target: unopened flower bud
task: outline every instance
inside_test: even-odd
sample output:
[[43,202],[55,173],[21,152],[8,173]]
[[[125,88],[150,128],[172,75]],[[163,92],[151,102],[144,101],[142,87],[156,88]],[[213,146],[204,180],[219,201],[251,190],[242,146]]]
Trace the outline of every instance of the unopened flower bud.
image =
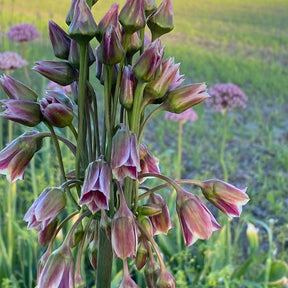
[[82,239],[82,238],[84,234],[84,232],[82,222],[80,222],[77,226],[73,232],[72,236],[70,237],[69,246],[71,248],[73,248],[77,246]]
[[153,216],[149,216],[152,223],[154,231],[154,234],[157,234],[162,233],[167,234],[170,229],[172,228],[172,224],[170,219],[169,210],[167,206],[166,202],[163,198],[163,197],[158,194],[154,193],[151,193],[147,201],[148,204],[154,204],[158,206],[162,211],[158,214]]
[[57,228],[58,223],[58,219],[54,219],[53,221],[46,226],[43,230],[39,232],[38,237],[38,241],[40,245],[44,247],[45,246],[49,243],[52,238],[53,238]]
[[147,19],[148,17],[148,16],[154,12],[157,8],[157,6],[155,2],[155,0],[143,0],[144,4],[144,9],[146,17]]
[[62,28],[53,21],[49,21],[49,33],[50,39],[54,53],[55,56],[61,59],[67,60],[69,55],[70,44],[71,40],[69,37]]
[[151,204],[145,204],[138,207],[138,209],[137,209],[139,214],[145,216],[154,216],[160,214],[162,212],[162,208],[155,204],[149,203]]
[[0,85],[1,83],[3,89],[7,95],[10,99],[20,100],[31,101],[36,101],[38,96],[37,97],[37,93],[21,82],[12,77],[7,75],[4,75],[0,77]]
[[61,61],[38,61],[34,64],[37,64],[32,69],[38,72],[48,79],[53,81],[63,86],[69,85],[70,84],[78,79],[78,72],[72,66],[72,65],[67,62]]
[[115,29],[115,25],[110,25],[105,32],[103,36],[102,41],[97,51],[99,59],[105,64],[112,65],[116,64],[120,62],[124,56],[124,50],[122,46],[121,41]]
[[160,273],[160,267],[158,263],[156,262],[154,258],[149,258],[145,266],[144,273],[146,283],[148,288],[154,288],[156,287],[156,283]]
[[74,14],[71,21],[68,32],[70,37],[78,42],[88,42],[95,36],[96,32],[97,26],[94,19],[90,9],[88,5],[87,4],[86,0],[76,0],[75,4],[74,13]]
[[165,110],[170,112],[179,114],[192,107],[196,105],[210,97],[206,90],[206,84],[204,83],[198,83],[196,84],[190,84],[185,86],[168,92],[166,97],[162,105]]
[[176,288],[176,282],[172,275],[165,269],[163,269],[160,274],[157,280],[156,284],[156,288]]
[[163,1],[159,6],[155,12],[153,12],[152,16],[151,14],[147,22],[147,24],[151,31],[152,35],[152,39],[156,39],[160,37],[160,36],[169,32],[174,29],[173,18],[173,10],[172,1],[170,0],[163,0]]
[[47,121],[53,126],[62,128],[70,125],[73,119],[73,104],[69,98],[67,97],[65,93],[60,90],[55,91],[51,90],[47,91],[45,97],[40,101],[40,105],[42,113],[46,121]]
[[161,45],[161,43],[159,39],[157,39],[157,40],[151,43],[148,47],[141,55],[137,60],[133,67],[133,72],[137,79],[140,80],[147,82],[151,81],[155,79],[160,76],[162,67],[162,60],[164,53],[164,49]]
[[132,67],[129,65],[123,67],[123,71],[122,76],[120,90],[119,98],[121,105],[125,107],[126,109],[130,109],[132,107],[134,98],[134,94],[136,85],[136,81],[137,81],[132,71]]
[[153,227],[151,222],[149,218],[150,217],[147,217],[143,215],[138,215],[137,220],[139,224],[143,226],[143,228],[145,228],[147,233],[151,235],[152,237],[153,235]]
[[146,23],[146,20],[144,11],[143,0],[127,0],[125,4],[120,12],[119,16],[119,20],[125,31],[126,32],[132,34],[132,33],[141,29],[145,27]]
[[148,250],[147,245],[149,245],[146,240],[141,240],[138,246],[135,260],[135,264],[138,270],[141,270],[143,268],[147,261],[148,254]]
[[[142,42],[139,36],[139,32],[134,32],[130,37],[130,39],[127,48],[126,55],[131,58],[135,53],[139,51],[142,46]],[[124,34],[122,37],[122,42],[124,41],[125,35],[125,31]]]
[[0,100],[0,101],[4,110],[4,111],[0,113],[0,116],[4,117],[7,119],[11,120],[29,127],[33,127],[39,124],[42,120],[40,108],[39,104],[35,102],[31,101],[19,100],[9,99]]
[[251,251],[255,251],[259,246],[258,232],[257,231],[253,223],[247,223],[248,226],[247,227],[246,234],[248,238],[250,245],[250,247]]
[[96,37],[99,42],[100,43],[105,32],[110,25],[112,25],[118,29],[119,29],[119,19],[118,14],[119,4],[115,3],[113,3],[107,12],[103,17],[98,24],[96,33]]
[[138,233],[135,219],[133,214],[130,210],[127,205],[122,190],[120,193],[120,205],[118,210],[115,214],[112,221],[111,232],[111,238],[112,246],[115,257],[119,257],[123,260],[128,257],[132,258],[136,256],[136,250],[138,239]]
[[89,260],[91,265],[95,271],[96,269],[97,271],[97,264],[98,248],[98,239],[94,239],[89,243],[88,248],[88,252],[87,250]]

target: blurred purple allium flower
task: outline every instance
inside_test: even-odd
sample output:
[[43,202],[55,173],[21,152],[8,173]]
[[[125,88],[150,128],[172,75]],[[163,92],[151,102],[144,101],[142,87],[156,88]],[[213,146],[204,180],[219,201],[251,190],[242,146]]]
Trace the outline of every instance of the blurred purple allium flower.
[[206,101],[207,106],[208,106],[217,111],[233,110],[234,108],[238,107],[242,108],[246,108],[246,103],[248,99],[245,93],[236,85],[232,83],[219,83],[209,88],[208,93],[212,96],[208,99]]
[[18,24],[11,27],[7,33],[7,36],[9,40],[17,42],[24,42],[31,41],[36,39],[40,37],[39,33],[36,28],[33,24],[25,23],[21,23],[23,24]]
[[16,52],[6,51],[8,52],[0,53],[0,69],[7,71],[10,70],[24,67],[24,66],[28,65],[28,62],[22,58],[19,54],[15,53]]
[[198,118],[197,114],[194,109],[191,108],[179,114],[168,112],[166,112],[165,117],[165,119],[169,119],[176,122],[180,122],[180,121],[184,123],[185,122],[189,121],[193,121],[193,122],[197,120]]
[[51,81],[47,84],[46,89],[47,90],[56,90],[60,89],[61,90],[66,94],[70,95],[71,93],[71,85],[63,86],[55,82]]

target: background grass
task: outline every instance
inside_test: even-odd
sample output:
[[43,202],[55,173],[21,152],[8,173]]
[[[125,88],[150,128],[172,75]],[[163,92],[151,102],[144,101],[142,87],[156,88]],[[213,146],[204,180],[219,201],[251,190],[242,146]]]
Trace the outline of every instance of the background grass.
[[[241,234],[242,243],[234,242],[236,265],[243,262],[248,252],[244,230],[246,217],[253,216],[266,222],[273,232],[273,257],[287,262],[288,231],[286,210],[288,206],[287,192],[288,166],[288,122],[287,118],[288,108],[288,19],[287,15],[288,5],[287,0],[220,0],[194,1],[183,0],[174,2],[175,19],[175,29],[161,40],[166,46],[166,55],[174,56],[176,61],[181,63],[180,69],[187,82],[206,82],[208,87],[220,82],[234,82],[248,95],[248,104],[246,110],[234,110],[228,114],[229,128],[226,155],[230,183],[240,187],[248,186],[248,193],[252,200],[244,207],[243,222],[233,221],[236,234]],[[221,115],[211,111],[202,104],[196,107],[199,118],[196,122],[184,124],[183,157],[183,178],[192,178],[205,179],[214,177],[223,178],[219,160],[222,120]],[[27,59],[31,68],[34,61],[53,59],[52,50],[48,40],[47,25],[50,18],[65,28],[65,17],[70,5],[70,0],[57,1],[53,0],[1,0],[0,5],[0,32],[5,33],[11,25],[26,21],[35,24],[43,36],[28,46]],[[176,172],[177,136],[178,124],[164,119],[164,112],[151,121],[144,139],[160,160],[162,172],[172,177]],[[177,271],[178,279],[181,279],[181,270],[193,277],[199,269],[204,251],[217,252],[218,240],[222,238],[218,234],[209,244],[201,243],[188,250],[172,251],[171,269]],[[259,271],[264,267],[268,246],[268,239],[265,230],[259,226],[259,236],[261,240],[261,248],[257,256],[255,267]],[[26,231],[22,219],[26,202],[32,203],[33,195],[27,186],[20,184],[25,203],[17,202],[22,212],[17,214],[17,223]],[[214,280],[228,273],[226,267],[223,275],[213,273],[213,267],[211,263],[208,284],[200,281],[199,287],[221,287],[224,283]],[[97,22],[113,2],[101,0],[92,8]],[[3,35],[0,39],[0,52],[11,50],[20,53],[20,46],[10,42]],[[35,90],[42,96],[47,81],[30,71]],[[37,176],[39,188],[54,180],[55,171],[45,171],[48,176],[43,184],[43,173]],[[253,277],[254,269],[243,278],[248,280],[240,287],[259,287]],[[23,71],[14,71],[12,76],[24,81]],[[5,198],[5,185],[3,180],[0,193],[2,202]],[[46,153],[37,157],[41,162]],[[185,265],[194,267],[187,272]],[[181,287],[189,287],[186,281]],[[44,168],[37,162],[38,168]],[[28,235],[23,232],[21,238]],[[122,6],[125,1],[118,1]]]

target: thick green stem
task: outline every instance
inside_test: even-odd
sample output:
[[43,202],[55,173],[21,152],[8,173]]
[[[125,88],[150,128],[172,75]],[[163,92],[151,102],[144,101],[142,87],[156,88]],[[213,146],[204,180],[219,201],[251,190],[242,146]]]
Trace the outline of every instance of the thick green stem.
[[110,288],[111,286],[111,276],[112,272],[113,256],[111,242],[107,237],[105,231],[104,232],[100,225],[99,224],[99,239],[98,246],[99,248],[97,264],[97,274],[96,287],[99,288]]
[[[80,162],[82,162],[83,167],[81,168],[85,169],[86,159],[85,153],[85,149],[86,137],[84,126],[85,120],[85,103],[86,89],[87,71],[88,43],[80,43],[80,67],[79,71],[78,92],[78,136],[77,140],[76,161],[76,168],[75,166],[76,174],[76,178],[80,180],[80,169],[81,165]],[[78,192],[79,194],[79,187]]]

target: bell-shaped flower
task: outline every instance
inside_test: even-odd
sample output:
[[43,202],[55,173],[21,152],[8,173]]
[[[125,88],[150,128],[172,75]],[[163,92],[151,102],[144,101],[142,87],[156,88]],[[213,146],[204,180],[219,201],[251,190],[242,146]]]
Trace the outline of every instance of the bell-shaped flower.
[[246,204],[249,200],[248,194],[247,196],[246,192],[247,188],[238,188],[230,184],[220,180],[216,179],[212,179],[201,182],[199,185],[203,193],[207,200],[208,200],[212,203],[225,214],[231,217],[240,217],[242,210],[242,206]]
[[8,75],[4,75],[0,77],[0,83],[3,89],[7,95],[10,99],[18,100],[33,101],[35,102],[37,99],[37,93],[31,89],[21,82],[12,77]]
[[58,58],[66,60],[68,59],[70,47],[71,39],[61,27],[53,21],[51,21],[53,20],[49,21],[49,35],[52,46],[54,53],[54,55]]
[[199,83],[195,84],[190,84],[183,87],[172,90],[168,92],[166,97],[163,103],[161,104],[165,110],[170,112],[179,114],[192,107],[196,105],[210,97],[208,93],[207,94],[206,84],[204,83]]
[[95,36],[97,28],[97,26],[94,19],[91,11],[86,1],[87,0],[76,0],[74,4],[74,12],[72,16],[70,25],[69,26],[68,33],[70,37],[78,42],[88,42]]
[[164,53],[164,49],[161,45],[161,40],[157,39],[148,46],[147,48],[136,61],[133,67],[133,72],[136,78],[139,80],[147,82],[154,80],[161,75],[162,67],[162,60]]
[[101,62],[105,64],[112,65],[114,65],[120,62],[124,56],[124,50],[122,46],[121,41],[114,25],[110,25],[105,32],[103,36],[102,41],[98,49],[97,50],[97,55]]
[[72,253],[67,245],[65,243],[61,246],[50,255],[42,270],[38,280],[37,287],[46,288],[75,288],[74,271],[74,261]]
[[42,75],[50,80],[55,82],[63,86],[70,85],[70,84],[78,79],[78,73],[76,69],[74,69],[72,65],[67,62],[63,61],[38,61],[34,63],[36,64],[32,69],[38,72]]
[[2,104],[2,109],[3,107],[4,111],[0,113],[0,116],[6,117],[5,118],[24,125],[29,127],[33,127],[37,125],[42,121],[42,117],[39,104],[35,102],[31,101],[19,100],[9,99],[0,100]]
[[93,214],[102,209],[108,210],[109,206],[110,192],[111,187],[112,175],[111,169],[109,164],[102,159],[100,159],[90,163],[86,169],[84,181],[81,192],[81,196],[79,200],[79,204],[81,205],[85,204]]
[[132,71],[132,67],[129,65],[123,67],[123,71],[121,81],[119,98],[121,105],[125,107],[126,109],[130,109],[132,107],[134,98],[134,94],[136,85],[136,79]]
[[119,257],[123,260],[128,257],[132,258],[136,256],[137,245],[138,241],[138,229],[136,223],[135,217],[131,211],[128,207],[125,200],[122,190],[120,192],[120,203],[118,211],[115,214],[112,220],[111,227],[111,239],[112,247],[115,257]]
[[119,19],[118,15],[119,5],[118,3],[113,3],[110,7],[106,14],[103,17],[98,24],[96,33],[96,37],[99,42],[100,43],[104,34],[107,29],[111,24],[118,29],[120,29],[119,24]]
[[170,84],[174,79],[176,75],[179,70],[179,65],[181,64],[174,64],[174,59],[170,57],[162,63],[162,75],[153,81],[149,82],[145,88],[145,97],[150,97],[148,98],[155,99],[162,98],[168,90]]
[[163,0],[163,1],[159,6],[155,12],[148,18],[147,24],[151,31],[152,35],[152,39],[156,39],[160,37],[160,36],[169,32],[174,29],[173,18],[173,10],[172,1],[170,0]]
[[127,0],[119,14],[119,20],[125,31],[126,32],[131,34],[145,27],[146,23],[146,19],[144,10],[143,1],[144,0]]
[[137,141],[136,136],[133,132],[129,131],[127,127],[122,126],[116,133],[112,141],[111,167],[114,174],[118,180],[122,180],[127,176],[131,178],[136,180],[138,176],[138,172],[142,169],[140,167],[139,152],[137,146]]
[[69,98],[63,91],[59,90],[47,90],[45,96],[40,102],[41,111],[44,117],[44,119],[52,125],[56,127],[62,128],[70,125],[73,119],[73,104]]
[[211,237],[213,231],[221,228],[212,214],[197,196],[187,192],[182,189],[178,189],[177,191],[176,208],[182,231],[185,240],[186,246],[192,245],[198,239],[207,239]]
[[28,222],[28,229],[34,228],[37,232],[41,232],[57,217],[61,210],[65,208],[66,202],[66,197],[64,191],[56,187],[48,187],[50,188],[45,188],[38,198],[34,202],[27,212],[24,217],[24,221]]
[[168,288],[166,287],[172,288],[176,288],[176,282],[172,275],[168,272],[166,268],[162,268],[161,271],[156,283],[156,288]]
[[151,193],[147,201],[148,204],[154,204],[162,209],[161,213],[149,217],[151,221],[152,222],[154,235],[156,235],[162,233],[167,234],[170,229],[172,228],[172,224],[170,218],[169,210],[167,206],[166,202],[161,195],[155,193]]
[[12,182],[18,179],[24,180],[24,175],[25,169],[34,155],[42,146],[42,142],[43,136],[39,135],[38,131],[30,131],[23,134],[9,143],[7,145],[0,153],[0,174],[6,175],[8,181]]

